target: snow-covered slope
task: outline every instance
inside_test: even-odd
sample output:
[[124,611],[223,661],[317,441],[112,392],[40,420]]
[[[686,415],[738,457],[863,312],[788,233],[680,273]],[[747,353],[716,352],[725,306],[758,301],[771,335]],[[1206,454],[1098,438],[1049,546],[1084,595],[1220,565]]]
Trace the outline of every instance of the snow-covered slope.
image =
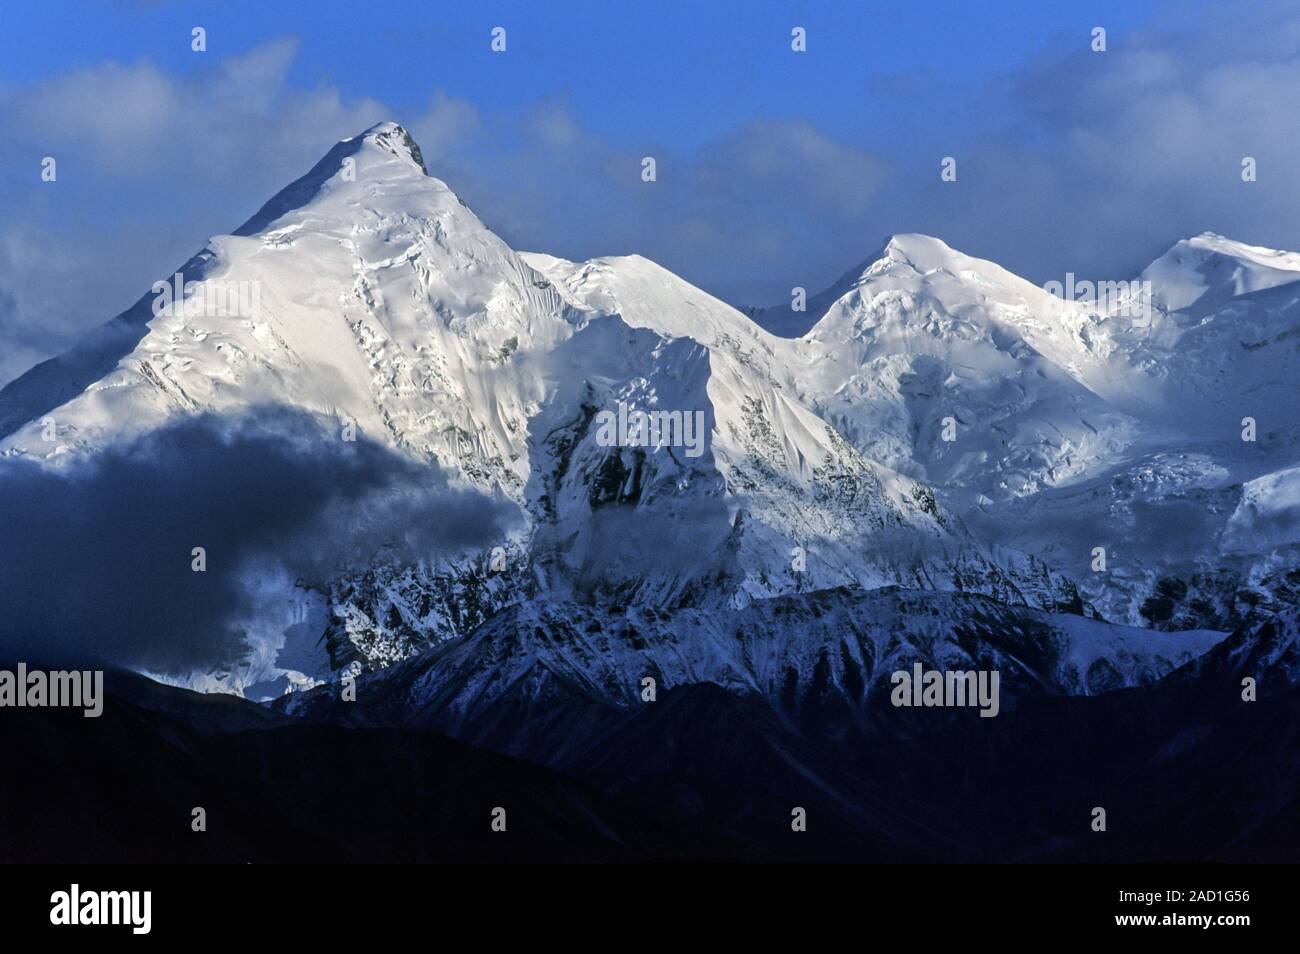
[[1148,333],[1128,346],[1124,356],[1131,366],[1141,369],[1153,395],[1162,395],[1171,420],[1182,429],[1209,440],[1236,435],[1245,416],[1257,420],[1260,441],[1278,449],[1300,450],[1300,439],[1294,424],[1300,411],[1300,313],[1300,254],[1252,247],[1209,233],[1178,243],[1141,273],[1143,280],[1151,281],[1156,309]]
[[[766,698],[791,725],[819,732],[828,713],[840,734],[847,730],[840,717],[866,731],[905,731],[907,713],[889,704],[893,672],[922,669],[999,671],[1001,712],[1010,710],[1031,695],[1089,695],[1151,683],[1210,649],[1224,637],[1216,632],[1159,633],[1003,604],[982,596],[886,589],[872,592],[844,589],[784,596],[727,615],[686,609],[669,620],[635,609],[613,614],[599,607],[538,601],[506,610],[466,640],[451,643],[360,681],[354,716],[375,723],[433,727],[465,740],[547,762],[559,761],[570,747],[587,743],[613,721],[608,714],[643,706],[647,676],[658,692],[705,682]],[[288,712],[332,716],[338,712],[337,692],[327,689],[284,700]]]

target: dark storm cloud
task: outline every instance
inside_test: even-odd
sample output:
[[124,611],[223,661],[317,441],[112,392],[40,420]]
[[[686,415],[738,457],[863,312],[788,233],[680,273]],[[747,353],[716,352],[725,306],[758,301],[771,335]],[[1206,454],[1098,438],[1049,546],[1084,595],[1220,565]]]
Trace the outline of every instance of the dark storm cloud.
[[[311,581],[348,566],[367,564],[379,551],[407,560],[487,546],[500,539],[517,514],[513,505],[452,486],[436,468],[409,460],[361,436],[353,443],[300,412],[261,409],[233,422],[209,417],[183,418],[121,447],[109,449],[56,470],[19,458],[0,459],[0,655],[15,658],[94,658],[128,666],[169,672],[217,666],[238,656],[243,642],[235,620],[247,604],[246,574],[272,564]],[[191,570],[193,548],[206,548],[207,572]]]

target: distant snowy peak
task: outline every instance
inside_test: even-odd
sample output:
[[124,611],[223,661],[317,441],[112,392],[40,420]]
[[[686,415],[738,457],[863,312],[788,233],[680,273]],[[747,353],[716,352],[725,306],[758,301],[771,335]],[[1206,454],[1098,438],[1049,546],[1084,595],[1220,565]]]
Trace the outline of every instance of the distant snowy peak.
[[1172,421],[1187,432],[1234,438],[1244,416],[1270,420],[1268,440],[1298,449],[1292,425],[1300,409],[1300,350],[1296,349],[1297,323],[1300,319],[1300,253],[1250,246],[1209,232],[1179,242],[1142,272],[1140,281],[1149,284],[1151,307],[1146,328],[1124,340],[1119,353],[1130,366],[1143,370],[1147,393],[1162,395]]
[[980,315],[1017,324],[1020,317],[1034,317],[1038,322],[1025,322],[1027,331],[1050,331],[1062,336],[1068,334],[1058,325],[1042,327],[1042,316],[1069,309],[1069,305],[993,262],[959,252],[937,238],[913,233],[893,236],[874,260],[847,273],[839,282],[812,300],[818,304],[830,299],[825,311],[807,334],[810,339],[831,340],[840,335],[855,333],[843,321],[859,313],[862,307],[883,294],[905,294],[920,304],[930,301],[956,317]]
[[1220,303],[1228,299],[1300,281],[1300,253],[1247,245],[1210,232],[1177,242],[1163,255],[1150,264],[1141,274],[1141,280],[1151,282],[1156,301],[1168,311],[1181,311],[1199,302],[1203,305]]
[[848,273],[826,292],[809,300],[809,313],[822,312],[815,324],[793,346],[805,364],[796,378],[799,395],[867,457],[938,487],[960,509],[978,502],[1028,494],[1075,478],[1087,468],[1122,451],[1133,437],[1133,423],[1107,406],[1103,396],[1123,386],[1109,376],[1105,352],[1095,348],[1088,331],[1098,323],[1082,304],[1059,298],[991,262],[969,256],[930,236],[908,234],[891,237],[876,258]]
[[1032,308],[1050,303],[1044,290],[993,262],[971,256],[954,249],[938,238],[918,233],[904,233],[891,236],[876,253],[848,271],[829,287],[804,299],[802,311],[795,311],[790,301],[755,312],[753,320],[778,337],[823,337],[830,328],[817,328],[839,305],[847,307],[859,300],[890,289],[925,291],[957,305],[973,300]]
[[894,252],[902,252],[895,244],[906,238],[931,241],[948,248],[941,241],[924,236],[891,236],[877,252],[846,272],[828,287],[811,295],[808,289],[801,286],[802,300],[795,302],[795,289],[791,288],[791,298],[766,308],[756,309],[750,313],[752,321],[776,337],[792,339],[805,337],[835,303],[858,287],[872,274],[890,264]]
[[755,348],[770,354],[778,344],[771,336],[740,312],[658,264],[640,255],[602,257],[582,262],[573,262],[542,253],[521,253],[522,259],[553,282],[567,298],[580,307],[608,314],[619,314],[629,326],[647,328],[668,337],[689,337],[708,346],[728,345]]

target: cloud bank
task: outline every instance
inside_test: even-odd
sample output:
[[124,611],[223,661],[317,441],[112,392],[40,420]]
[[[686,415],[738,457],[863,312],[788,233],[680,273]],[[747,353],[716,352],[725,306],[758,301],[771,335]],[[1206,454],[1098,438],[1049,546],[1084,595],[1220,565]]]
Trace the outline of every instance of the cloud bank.
[[[208,416],[184,417],[124,446],[110,448],[55,469],[19,457],[0,460],[0,655],[16,658],[97,659],[165,674],[215,668],[232,662],[246,649],[237,621],[247,608],[257,573],[273,565],[306,582],[322,582],[341,569],[368,564],[378,553],[410,561],[488,547],[500,541],[518,517],[515,505],[451,486],[437,468],[412,461],[362,437],[350,443],[302,412],[264,407],[232,421]],[[193,571],[195,547],[206,551],[206,572]]]

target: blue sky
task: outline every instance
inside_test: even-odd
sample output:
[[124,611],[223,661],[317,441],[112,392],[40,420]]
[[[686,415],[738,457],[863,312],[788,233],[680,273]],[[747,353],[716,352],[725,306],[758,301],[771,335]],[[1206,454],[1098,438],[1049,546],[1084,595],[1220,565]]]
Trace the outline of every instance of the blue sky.
[[[980,119],[966,110],[972,88],[995,84],[1015,67],[1103,23],[1118,32],[1156,19],[1157,5],[1128,2],[1045,3],[1039,0],[917,2],[728,0],[629,2],[589,0],[354,2],[109,3],[51,2],[17,4],[0,58],[0,83],[22,84],[112,60],[148,60],[166,70],[189,75],[208,65],[189,50],[189,29],[198,24],[207,28],[213,57],[253,48],[271,38],[298,37],[303,47],[288,76],[289,85],[304,89],[326,84],[387,103],[404,114],[423,110],[435,89],[468,100],[484,111],[511,111],[530,99],[562,97],[580,122],[621,143],[668,138],[689,149],[725,128],[751,120],[802,119],[839,138],[871,146],[874,126],[910,119],[909,96],[900,101],[896,93],[908,86],[934,100],[929,120],[956,129],[978,128]],[[801,24],[810,32],[810,56],[790,56],[789,29]],[[493,56],[488,47],[489,31],[498,24],[508,28],[508,56]]]
[[[1289,2],[962,2],[810,0],[803,2],[353,2],[341,3],[5,3],[0,16],[0,330],[0,384],[117,312],[216,233],[229,231],[339,140],[384,117],[404,122],[422,144],[429,166],[514,246],[577,258],[638,251],[735,304],[771,304],[796,284],[816,289],[867,257],[893,232],[923,230],[1038,281],[1076,274],[1124,279],[1178,238],[1206,230],[1273,247],[1300,247],[1300,4]],[[651,189],[639,181],[640,157],[655,155],[660,177]],[[1238,164],[1246,154],[1259,159],[1259,182],[1242,184]],[[41,183],[38,164],[48,154],[59,159],[58,182]],[[939,183],[939,161],[958,157],[958,182]],[[207,29],[207,53],[190,51],[190,29]],[[1107,52],[1089,50],[1091,28],[1108,30]],[[808,52],[790,51],[790,28],[808,32]],[[489,51],[490,30],[507,29],[507,52]]]

